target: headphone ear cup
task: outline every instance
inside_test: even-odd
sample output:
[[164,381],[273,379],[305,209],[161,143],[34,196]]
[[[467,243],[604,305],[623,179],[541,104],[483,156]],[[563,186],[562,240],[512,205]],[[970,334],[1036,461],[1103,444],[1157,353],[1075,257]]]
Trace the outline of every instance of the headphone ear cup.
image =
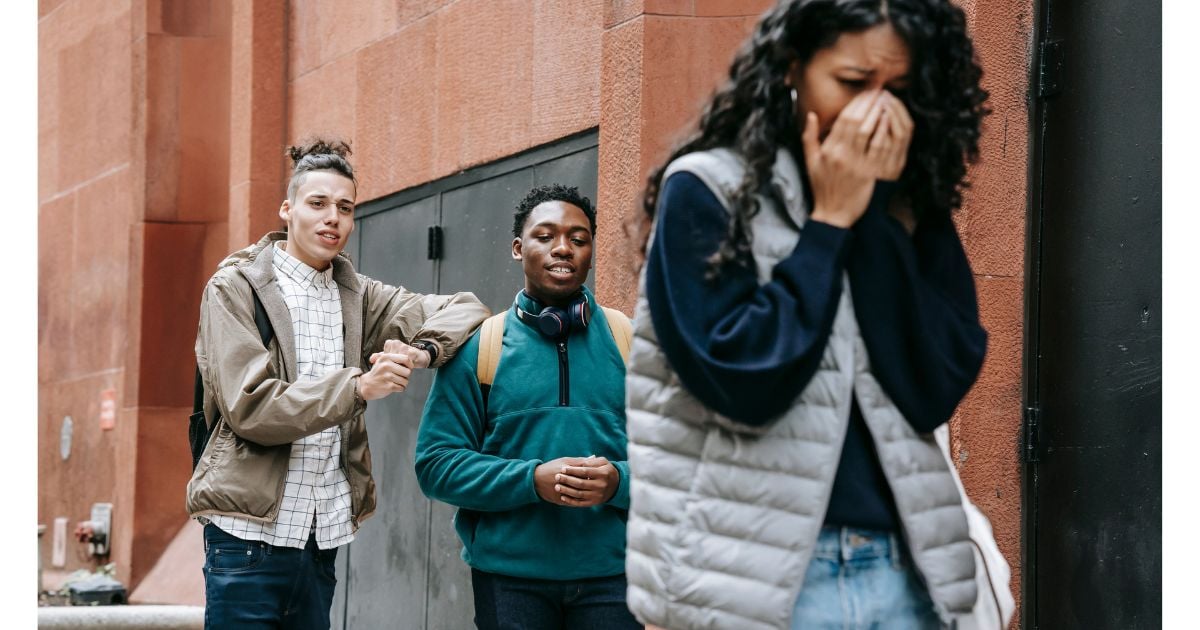
[[581,300],[572,306],[575,316],[575,320],[578,324],[577,328],[580,330],[586,329],[589,323],[590,312],[588,308],[587,309],[588,304],[586,300]]
[[546,307],[537,317],[538,326],[541,332],[545,335],[552,338],[556,338],[560,336],[565,332],[566,326],[565,318],[566,313],[560,309],[552,307]]

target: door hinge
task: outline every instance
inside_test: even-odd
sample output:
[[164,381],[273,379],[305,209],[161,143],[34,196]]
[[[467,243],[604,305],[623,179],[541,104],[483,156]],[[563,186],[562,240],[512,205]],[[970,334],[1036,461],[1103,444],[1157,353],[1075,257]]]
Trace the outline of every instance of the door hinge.
[[1024,416],[1023,420],[1024,428],[1024,439],[1023,458],[1025,462],[1038,462],[1040,449],[1040,410],[1036,407],[1026,407],[1024,411]]
[[1040,47],[1038,81],[1038,98],[1046,98],[1058,94],[1061,90],[1064,61],[1063,56],[1063,48],[1061,40],[1043,41]]
[[437,260],[442,257],[443,247],[443,228],[440,226],[428,226],[428,240],[427,259],[432,260]]

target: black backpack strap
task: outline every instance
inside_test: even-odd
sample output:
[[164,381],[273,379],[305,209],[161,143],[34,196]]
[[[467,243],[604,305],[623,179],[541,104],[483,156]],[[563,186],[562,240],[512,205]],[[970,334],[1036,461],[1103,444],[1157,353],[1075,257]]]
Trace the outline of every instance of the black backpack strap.
[[[269,343],[273,336],[273,328],[266,313],[265,309],[256,293],[252,291],[254,306],[254,320],[264,346],[269,348]],[[203,411],[204,389],[201,373],[197,365],[195,377],[193,409],[193,414]]]
[[198,366],[197,364],[195,375],[193,413],[197,413],[202,412],[203,408],[204,392],[204,387],[202,377]]
[[270,341],[273,337],[273,328],[267,315],[264,307],[259,297],[256,292],[252,291],[254,306],[254,319],[264,347],[268,347]]
[[[197,365],[195,376],[193,411],[189,419],[189,440],[191,447],[194,471],[204,450],[211,438],[212,430],[220,416],[218,411],[214,416],[214,420],[211,426],[206,422],[203,411],[204,397],[204,386],[201,373]],[[270,341],[273,337],[273,328],[257,293],[252,290],[254,306],[254,320],[264,347],[269,347]]]
[[211,436],[212,432],[206,421],[203,409],[204,389],[201,373],[197,365],[195,376],[193,413],[189,417],[189,424],[188,429],[193,471],[197,466],[200,458]]

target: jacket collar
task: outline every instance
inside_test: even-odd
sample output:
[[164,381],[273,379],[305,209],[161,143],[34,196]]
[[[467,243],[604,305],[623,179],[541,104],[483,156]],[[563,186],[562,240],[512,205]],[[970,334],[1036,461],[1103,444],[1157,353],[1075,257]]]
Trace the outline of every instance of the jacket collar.
[[[285,378],[294,378],[297,373],[294,337],[290,313],[277,286],[273,266],[273,260],[276,243],[288,239],[285,232],[277,231],[266,234],[255,244],[228,257],[221,265],[234,264],[250,284],[262,303],[278,339],[285,365]],[[332,260],[333,278],[338,285],[343,314],[345,361],[348,367],[363,367],[362,346],[363,324],[362,317],[363,287],[349,257],[343,252]]]
[[[531,296],[522,289],[516,295],[514,302],[514,307],[522,309],[531,314],[538,314],[547,306]],[[594,294],[590,291],[586,285],[582,285],[580,289],[589,306],[589,312],[594,313],[597,307]]]
[[[546,308],[545,304],[531,296],[523,289],[516,294],[511,309],[517,320],[534,330],[539,330],[537,320],[527,315],[539,315]],[[595,318],[595,313],[598,308],[595,297],[586,285],[582,285],[580,294],[587,303],[587,327]],[[571,303],[578,300],[580,296],[576,296]]]
[[[274,273],[272,264],[275,242],[287,241],[287,232],[275,231],[266,234],[254,245],[227,258],[225,264],[235,264],[257,290],[274,281]],[[343,252],[332,260],[333,278],[339,286],[339,290],[348,290],[361,295],[362,287],[349,256]]]

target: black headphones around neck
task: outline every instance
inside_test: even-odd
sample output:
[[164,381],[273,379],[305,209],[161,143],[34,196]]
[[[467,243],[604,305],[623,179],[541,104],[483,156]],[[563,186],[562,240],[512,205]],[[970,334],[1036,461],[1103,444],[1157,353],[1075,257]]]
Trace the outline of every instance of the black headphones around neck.
[[[518,318],[524,323],[536,329],[543,335],[552,339],[561,339],[573,332],[580,332],[587,328],[590,318],[590,306],[586,293],[580,291],[579,296],[568,305],[565,309],[553,306],[543,306],[540,312],[536,313],[529,312],[522,308],[519,298],[522,290],[514,301]],[[525,295],[540,305],[538,301],[526,293]]]

